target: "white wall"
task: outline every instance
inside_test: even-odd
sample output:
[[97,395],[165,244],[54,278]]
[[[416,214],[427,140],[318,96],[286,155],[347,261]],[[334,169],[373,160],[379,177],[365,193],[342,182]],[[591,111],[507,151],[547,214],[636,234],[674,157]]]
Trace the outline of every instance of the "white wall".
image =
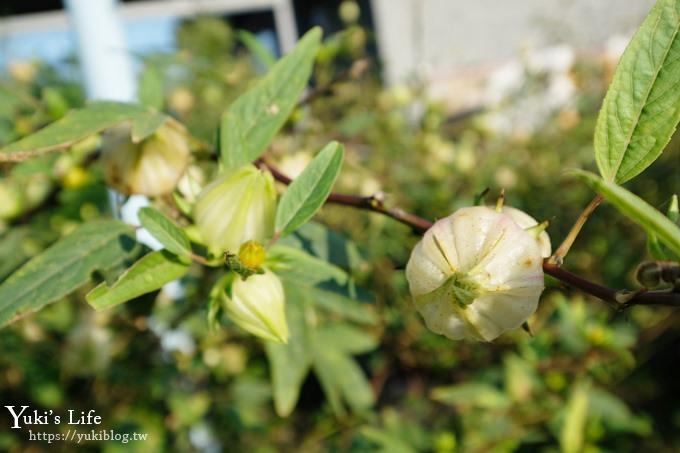
[[614,35],[631,35],[653,4],[655,0],[372,0],[379,49],[385,68],[385,80],[392,85],[411,75],[423,75],[429,78],[439,78],[459,72],[487,66],[513,58],[523,46],[541,47],[561,43],[572,45],[578,51],[597,52],[603,49],[608,38]]

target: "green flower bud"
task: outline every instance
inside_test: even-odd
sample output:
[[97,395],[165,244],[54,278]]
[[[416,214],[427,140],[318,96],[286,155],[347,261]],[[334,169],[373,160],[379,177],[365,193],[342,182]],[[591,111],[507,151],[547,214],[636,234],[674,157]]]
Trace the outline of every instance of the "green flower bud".
[[345,0],[340,4],[338,13],[342,21],[346,23],[353,23],[357,21],[359,17],[361,12],[359,7],[356,1],[350,0]]
[[261,338],[281,343],[287,343],[289,335],[285,314],[285,301],[284,290],[280,280],[272,271],[266,271],[262,274],[253,275],[244,280],[237,276],[232,283],[230,295],[223,293],[225,309],[232,320],[243,329]]
[[535,310],[544,286],[541,244],[509,215],[488,207],[479,206],[460,209],[453,214],[436,222],[425,234],[422,240],[414,248],[406,268],[406,275],[416,307],[423,317],[429,329],[452,339],[468,339],[491,341],[507,330],[519,327]]
[[174,122],[166,122],[149,137],[136,144],[131,142],[129,128],[125,127],[116,129],[106,137],[102,149],[102,162],[104,167],[106,180],[110,186],[127,195],[136,194],[151,196],[157,196],[169,193],[173,191],[189,162],[190,153],[186,134],[180,125]]
[[194,220],[204,242],[213,250],[237,252],[243,243],[250,240],[264,242],[273,236],[276,205],[276,191],[273,178],[269,172],[261,171],[251,165],[247,165],[221,177],[202,190],[194,207]]
[[26,203],[25,198],[19,186],[10,179],[0,180],[0,219],[8,220],[18,216],[23,210]]

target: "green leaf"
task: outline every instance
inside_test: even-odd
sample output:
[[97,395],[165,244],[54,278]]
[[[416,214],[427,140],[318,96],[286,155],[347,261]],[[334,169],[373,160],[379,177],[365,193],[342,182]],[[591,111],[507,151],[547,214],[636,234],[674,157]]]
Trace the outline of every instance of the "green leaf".
[[336,322],[332,323],[328,323],[324,325],[316,331],[316,339],[327,348],[334,350],[352,354],[363,354],[375,349],[378,345],[375,337],[364,331],[342,322]]
[[277,244],[283,244],[292,246],[304,250],[315,257],[333,264],[345,270],[358,268],[363,261],[356,245],[346,238],[321,224],[313,221],[310,221],[297,230],[292,234],[281,239]]
[[69,112],[65,117],[26,137],[5,147],[0,150],[0,161],[14,158],[18,158],[27,153],[34,155],[67,148],[75,143],[103,130],[128,121],[132,124],[132,138],[135,142],[141,140],[155,131],[168,117],[164,115],[139,105],[105,101],[94,102],[83,108]]
[[604,181],[596,175],[585,171],[576,171],[576,175],[582,179],[596,191],[600,193],[616,207],[620,212],[645,229],[648,234],[653,234],[675,254],[680,256],[680,228],[660,212],[635,195],[624,188],[613,183]]
[[594,144],[597,163],[601,174],[606,181],[622,183],[639,174],[659,156],[670,139],[680,119],[680,0],[659,0],[653,8],[629,44],[620,61],[604,101],[597,121]]
[[336,180],[341,168],[344,151],[343,146],[335,142],[331,142],[322,150],[304,170],[288,187],[282,196],[277,209],[275,225],[275,229],[282,237],[294,231],[310,219],[323,204],[331,191],[332,187]]
[[[373,324],[378,320],[372,306],[345,295],[350,288],[342,288],[352,283],[347,273],[342,269],[324,260],[309,254],[297,248],[277,244],[268,251],[267,262],[269,267],[285,280],[303,286],[307,287],[307,294],[312,297],[315,305],[351,321],[366,324]],[[329,285],[317,286],[322,283],[330,283]]]
[[271,68],[276,62],[276,57],[266,48],[262,44],[258,38],[253,34],[245,30],[238,30],[237,35],[238,39],[243,43],[251,54],[267,69]]
[[441,387],[435,388],[432,392],[432,399],[448,404],[465,407],[474,407],[486,409],[505,409],[511,405],[511,401],[508,395],[502,392],[492,385],[479,382],[481,383],[467,383],[454,386]]
[[338,415],[344,414],[344,408],[342,408],[341,401],[345,401],[354,412],[361,412],[371,408],[375,402],[374,394],[370,383],[359,366],[350,356],[329,348],[317,344],[314,365],[315,372],[334,412]]
[[132,228],[119,221],[107,220],[87,223],[80,226],[74,231],[54,244],[22,266],[0,285],[0,326],[4,326],[17,317],[39,309],[66,296],[88,282],[93,272],[110,268],[120,263],[137,251]]
[[[678,259],[680,256],[673,256],[665,247],[661,245],[655,234],[647,232],[647,247],[648,251],[652,257],[658,260],[669,260],[673,258]],[[673,223],[677,224],[678,216],[678,197],[675,193],[671,198],[666,215]]]
[[89,292],[86,296],[86,300],[93,308],[100,310],[112,307],[158,289],[164,285],[185,275],[189,268],[188,264],[179,260],[178,257],[164,250],[149,253],[137,261],[127,270],[110,286],[103,282]]
[[349,279],[347,273],[342,269],[326,261],[311,255],[297,248],[278,244],[268,250],[267,255],[268,266],[280,276],[283,278],[310,285],[315,285],[324,281],[333,280],[339,285],[346,285]]
[[385,452],[394,453],[414,453],[417,451],[404,441],[396,437],[391,433],[384,430],[369,426],[364,426],[359,429],[360,434],[370,441],[379,445],[381,453]]
[[376,324],[377,318],[372,306],[334,291],[328,290],[318,287],[309,287],[308,290],[309,295],[314,298],[314,303],[318,306],[330,312],[352,321],[364,324]]
[[163,75],[155,66],[148,65],[143,72],[139,82],[139,91],[138,96],[141,103],[156,110],[160,110],[163,108],[164,100],[164,86]]
[[132,119],[131,137],[132,143],[138,143],[150,136],[167,121],[175,121],[161,113],[148,112]]
[[588,407],[589,417],[595,417],[602,421],[603,424],[614,431],[622,431],[634,433],[643,436],[647,436],[651,434],[653,428],[650,422],[643,417],[634,415],[623,400],[601,388],[592,387],[588,389]]
[[361,369],[352,358],[352,354],[363,353],[375,348],[377,342],[366,333],[342,323],[333,323],[323,324],[314,311],[313,300],[308,287],[285,282],[286,296],[286,314],[290,335],[288,344],[266,344],[266,350],[271,369],[273,394],[276,411],[281,416],[286,416],[291,413],[299,397],[300,388],[311,366],[319,379],[327,399],[335,413],[342,414],[346,411],[342,402],[347,402],[352,411],[361,411],[371,406],[375,400],[372,389]]
[[139,218],[142,225],[146,229],[169,251],[181,257],[187,257],[191,252],[191,247],[189,239],[186,233],[171,220],[154,208],[150,207],[145,207],[139,210]]
[[566,412],[561,431],[559,440],[562,451],[566,453],[576,453],[581,452],[584,442],[584,437],[588,411],[588,392],[586,384],[577,384],[573,389],[568,403],[566,408]]
[[284,417],[290,414],[298,401],[301,387],[310,369],[312,359],[309,347],[308,331],[305,319],[306,303],[304,293],[298,288],[292,285],[286,285],[286,317],[289,328],[290,336],[287,345],[270,342],[266,342],[265,347],[271,370],[272,388],[276,413],[280,416]]
[[676,193],[671,198],[668,209],[666,215],[672,222],[677,223],[680,218],[680,210],[678,196]]
[[320,43],[321,31],[318,27],[307,32],[292,51],[277,62],[266,75],[249,90],[234,101],[222,115],[220,130],[220,148],[223,165],[228,169],[236,168],[256,160],[262,153],[285,122],[294,108],[300,95],[306,86],[311,74],[313,62]]

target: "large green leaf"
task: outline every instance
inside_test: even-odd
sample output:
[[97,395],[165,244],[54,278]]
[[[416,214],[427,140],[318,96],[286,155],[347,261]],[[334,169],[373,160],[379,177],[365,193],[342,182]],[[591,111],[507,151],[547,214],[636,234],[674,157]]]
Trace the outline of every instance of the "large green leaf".
[[361,412],[368,409],[374,404],[375,400],[372,387],[357,363],[347,354],[321,342],[318,337],[315,337],[314,348],[315,353],[314,370],[319,380],[328,401],[335,413],[340,415],[345,413],[342,401],[346,402],[351,409],[356,412]]
[[107,309],[158,289],[164,285],[185,275],[189,268],[188,264],[167,251],[163,250],[149,253],[136,262],[127,270],[110,286],[103,282],[88,293],[85,298],[91,306],[98,310]]
[[624,52],[602,106],[597,122],[594,141],[596,158],[600,172],[606,181],[622,183],[636,176],[646,168],[659,156],[670,139],[680,119],[680,0],[659,0],[653,8]]
[[586,384],[581,383],[577,383],[573,388],[569,401],[565,409],[566,410],[559,440],[561,449],[564,453],[577,453],[583,451],[586,423],[588,415],[588,388]]
[[359,433],[370,441],[379,445],[379,450],[375,453],[414,453],[418,451],[411,446],[404,440],[394,436],[393,433],[370,426],[364,426],[360,428]]
[[77,142],[86,138],[91,135],[124,122],[129,122],[132,126],[132,140],[138,142],[154,132],[168,117],[163,114],[150,110],[146,107],[138,105],[105,101],[100,101],[92,103],[81,109],[71,111],[65,117],[34,133],[20,140],[0,149],[0,161],[16,158],[28,153],[32,155],[66,148]]
[[4,326],[19,316],[40,309],[45,305],[63,298],[89,281],[92,273],[98,270],[106,270],[120,263],[136,251],[136,244],[131,227],[119,221],[106,220],[92,222],[82,225],[73,232],[60,240],[22,266],[0,285],[0,326]]
[[344,151],[343,147],[335,141],[326,145],[323,149],[304,170],[288,187],[282,196],[277,209],[275,225],[275,229],[282,237],[294,231],[310,219],[323,204],[328,196],[341,168]]
[[321,32],[320,28],[313,28],[303,37],[292,51],[277,62],[266,75],[249,90],[234,101],[222,115],[220,130],[220,146],[222,162],[227,169],[236,168],[251,162],[259,157],[285,122],[294,108],[311,75],[313,62],[320,42]]
[[353,359],[351,355],[368,352],[376,347],[377,343],[370,335],[343,322],[333,322],[323,323],[314,309],[314,299],[308,287],[286,282],[286,314],[289,326],[290,336],[288,344],[266,344],[267,353],[271,368],[273,394],[277,413],[283,417],[291,413],[299,397],[300,388],[311,366],[319,379],[329,404],[335,413],[341,414],[345,413],[344,401],[353,411],[361,411],[370,407],[374,401],[374,396],[370,385],[363,372]]
[[680,228],[667,217],[643,200],[624,188],[613,183],[605,181],[596,175],[588,172],[580,171],[575,173],[595,190],[600,193],[617,208],[620,212],[645,229],[649,234],[653,234],[675,254],[680,256]]
[[353,289],[352,282],[348,274],[342,269],[333,264],[309,254],[302,250],[293,247],[277,244],[268,251],[267,260],[269,267],[285,280],[307,288],[306,289],[307,295],[311,297],[315,305],[331,313],[346,319],[360,323],[371,324],[376,322],[377,318],[372,306],[349,296]]
[[187,257],[191,252],[191,246],[187,234],[172,221],[154,208],[150,207],[145,207],[139,210],[139,218],[142,225],[145,228],[169,251],[179,256]]
[[280,344],[272,342],[266,342],[265,346],[271,369],[272,388],[276,413],[283,417],[288,416],[294,408],[298,400],[301,386],[311,367],[312,357],[308,346],[309,341],[307,324],[305,320],[306,302],[303,291],[292,285],[286,285],[286,317],[290,333],[288,344]]
[[510,406],[512,402],[509,396],[490,384],[479,382],[469,382],[463,384],[452,386],[434,388],[430,397],[435,400],[444,403],[464,407],[473,407],[487,409],[504,409]]
[[[655,234],[648,232],[647,235],[647,247],[648,251],[653,258],[659,260],[669,260],[673,258],[671,253],[667,250],[667,248],[661,245]],[[679,210],[678,196],[675,193],[671,198],[666,215],[671,221],[677,225],[678,219],[680,217]],[[677,260],[680,256],[675,256]]]

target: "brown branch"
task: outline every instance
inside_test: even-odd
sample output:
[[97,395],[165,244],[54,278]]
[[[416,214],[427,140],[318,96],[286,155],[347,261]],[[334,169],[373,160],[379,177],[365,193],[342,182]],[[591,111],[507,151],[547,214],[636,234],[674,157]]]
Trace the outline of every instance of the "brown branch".
[[[378,194],[370,196],[358,196],[346,194],[335,193],[331,193],[326,200],[327,203],[342,205],[383,214],[411,227],[416,232],[422,234],[432,226],[432,222],[412,214],[407,213],[399,208],[388,208],[384,206],[384,198],[382,194]],[[272,164],[261,158],[255,162],[261,168],[266,168],[273,176],[278,181],[286,185],[290,184],[293,181]]]
[[680,293],[668,291],[636,291],[620,290],[607,287],[595,283],[562,268],[546,259],[543,264],[543,269],[545,273],[567,284],[577,288],[604,301],[613,303],[622,309],[628,308],[634,305],[662,305],[680,307]]
[[[593,282],[560,267],[546,258],[543,263],[544,272],[558,280],[604,301],[614,304],[621,309],[625,309],[635,305],[662,305],[680,307],[680,293],[668,291],[647,291],[641,290],[633,291],[613,289]],[[327,199],[327,202],[375,212],[392,218],[411,227],[413,231],[422,234],[433,225],[432,221],[405,212],[398,208],[385,208],[381,194],[367,197],[336,193],[331,193]],[[272,173],[275,180],[287,185],[293,181],[273,165],[262,158],[255,162],[261,168],[265,168]],[[601,201],[596,198],[589,205],[579,219],[584,221]]]
[[69,142],[50,147],[38,149],[24,150],[10,151],[0,152],[0,162],[5,163],[12,163],[21,162],[25,160],[47,154],[48,153],[67,150],[75,142],[71,141]]

